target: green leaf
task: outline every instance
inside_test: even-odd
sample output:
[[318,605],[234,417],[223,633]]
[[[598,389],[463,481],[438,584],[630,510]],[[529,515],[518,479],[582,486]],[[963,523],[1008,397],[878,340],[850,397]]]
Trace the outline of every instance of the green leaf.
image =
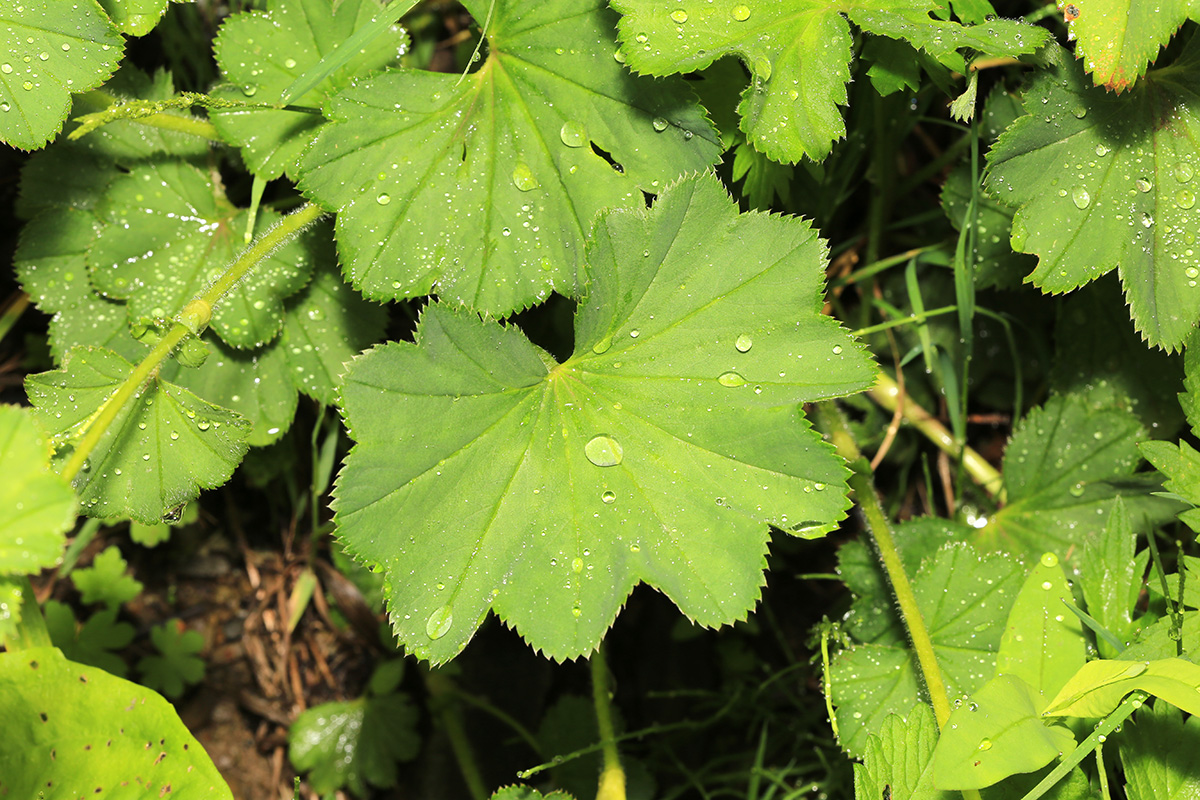
[[238,413],[250,423],[246,442],[253,447],[265,446],[281,438],[292,424],[298,404],[298,395],[286,351],[278,340],[258,350],[236,351],[212,336],[206,335],[204,340],[212,350],[202,366],[191,368],[180,367],[172,372],[163,371],[164,376],[208,401]]
[[953,790],[979,789],[990,786],[1012,775],[1037,771],[1075,746],[1074,736],[1065,727],[1045,725],[1039,715],[1039,707],[1044,704],[1037,690],[1015,675],[999,675],[982,686],[952,712],[937,743],[933,758],[933,781],[940,789]]
[[1068,22],[1069,38],[1076,41],[1076,57],[1092,75],[1095,85],[1119,92],[1130,88],[1158,56],[1160,51],[1186,20],[1200,18],[1200,9],[1193,0],[1169,0],[1151,5],[1129,0],[1085,0],[1074,3],[1075,13],[1065,15]]
[[1143,442],[1140,446],[1140,450],[1147,460],[1161,473],[1169,479],[1163,483],[1163,488],[1193,507],[1179,514],[1180,520],[1196,531],[1200,531],[1200,491],[1200,453],[1186,441],[1180,440],[1178,445],[1168,442],[1155,441]]
[[1174,66],[1149,72],[1144,83],[1121,97],[1088,87],[1080,67],[1059,48],[1048,48],[1049,66],[1036,74],[1023,102],[1028,113],[1003,134],[989,154],[988,190],[1001,202],[1018,208],[1013,221],[1013,250],[1036,254],[1040,261],[1028,279],[1043,291],[1055,294],[1075,289],[1117,268],[1136,327],[1149,344],[1177,351],[1200,318],[1200,265],[1193,233],[1197,219],[1196,194],[1200,185],[1194,178],[1200,159],[1195,142],[1200,135],[1200,120],[1194,110],[1200,58],[1200,42],[1195,42]]
[[978,534],[978,541],[989,549],[1004,549],[1036,557],[1049,550],[1062,559],[1077,551],[1085,534],[1104,518],[1119,495],[1134,516],[1135,528],[1142,529],[1149,522],[1168,518],[1174,505],[1147,494],[1158,488],[1153,482],[1132,474],[1140,461],[1137,445],[1147,434],[1132,413],[1111,409],[1094,411],[1080,396],[1053,396],[1043,406],[1028,413],[1017,426],[1008,445],[1002,470],[1009,503],[994,514]]
[[56,648],[35,648],[0,654],[0,715],[5,721],[5,735],[0,738],[0,795],[14,798],[57,797],[156,797],[174,790],[175,796],[202,797],[212,800],[232,800],[233,795],[199,743],[183,725],[171,704],[150,690],[96,669],[67,661]]
[[161,625],[154,625],[150,631],[151,640],[161,655],[152,655],[141,658],[137,665],[142,677],[142,683],[161,692],[168,697],[175,698],[181,696],[186,685],[198,683],[204,678],[205,662],[196,655],[204,649],[204,638],[199,632],[184,629],[180,621],[169,621]]
[[617,210],[599,220],[588,256],[590,283],[575,320],[575,355],[559,365],[519,333],[440,303],[425,307],[414,344],[391,343],[353,361],[339,400],[356,444],[338,480],[334,504],[341,538],[357,559],[386,569],[392,623],[407,651],[440,664],[461,651],[490,607],[550,658],[574,658],[593,650],[636,582],[645,581],[671,598],[690,619],[710,627],[743,618],[759,595],[769,524],[809,537],[829,531],[845,512],[844,467],[807,424],[799,403],[859,391],[872,381],[873,367],[858,346],[820,311],[825,247],[802,219],[740,215],[714,176],[691,177],[665,189],[652,210]]
[[1200,436],[1200,347],[1190,347],[1185,350],[1183,359],[1184,365],[1184,391],[1178,394],[1178,402],[1184,413],[1194,435]]
[[130,360],[139,360],[149,351],[146,346],[132,337],[123,305],[99,296],[90,283],[86,254],[102,224],[91,212],[69,208],[52,208],[42,212],[24,227],[14,259],[18,277],[23,287],[42,311],[53,314],[49,327],[50,349],[56,360],[60,363],[71,348],[82,345],[105,347]]
[[51,599],[46,602],[43,608],[47,629],[53,643],[72,661],[97,667],[117,676],[125,676],[128,670],[124,661],[114,652],[126,647],[134,640],[135,630],[129,623],[117,621],[119,610],[116,606],[107,606],[91,615],[80,625],[70,607]]
[[1200,717],[1194,716],[1184,721],[1179,710],[1168,703],[1159,701],[1151,706],[1143,706],[1125,727],[1126,733],[1121,739],[1120,756],[1125,776],[1125,789],[1128,800],[1186,800],[1200,796],[1200,772],[1197,768],[1195,754],[1200,751]]
[[[979,555],[968,544],[949,544],[923,565],[911,583],[928,630],[950,696],[973,693],[994,671],[996,654],[1012,602],[1025,577],[1026,569],[1018,559],[1000,553]],[[830,682],[842,746],[855,757],[863,755],[867,733],[878,729],[888,714],[905,714],[921,696],[915,659],[904,638],[893,643],[857,645],[838,654],[831,667]]]
[[1189,358],[1147,347],[1135,330],[1127,312],[1116,276],[1106,276],[1062,298],[1054,336],[1056,344],[1055,366],[1050,375],[1052,390],[1062,394],[1079,394],[1093,409],[1118,408],[1134,412],[1145,427],[1161,437],[1169,436],[1179,428],[1181,421],[1180,400],[1170,390],[1180,385],[1182,362]]
[[769,211],[777,196],[786,205],[790,199],[791,182],[794,168],[790,165],[785,165],[772,161],[745,142],[739,142],[735,147],[731,179],[736,182],[745,178],[741,192],[749,201],[751,207],[761,211]]
[[380,696],[364,697],[349,701],[327,703],[308,709],[299,715],[288,731],[289,757],[296,770],[308,772],[307,781],[314,791],[325,795],[346,787],[359,796],[367,795],[367,784],[383,788],[395,786],[397,778],[395,762],[410,760],[416,756],[420,746],[420,737],[416,729],[418,713],[405,694],[388,693]]
[[[231,84],[214,90],[214,97],[269,105],[277,103],[294,81],[380,12],[382,6],[375,0],[346,0],[334,5],[325,0],[270,0],[265,12],[249,11],[233,15],[222,26],[214,43],[214,54],[225,80]],[[212,109],[209,117],[225,140],[239,147],[249,170],[260,178],[275,179],[285,172],[294,179],[301,155],[325,120],[318,114],[267,108]],[[355,57],[310,91],[290,101],[294,105],[319,108],[326,97],[372,71],[397,63],[409,43],[401,27],[393,25],[389,32],[372,40]]]
[[[1058,556],[1047,552],[1034,566],[1013,604],[997,655],[996,674],[1020,678],[1033,693],[1031,697],[1037,714],[1086,661],[1086,646],[1081,623],[1065,604],[1074,600]],[[1044,766],[1044,762],[1033,767],[1014,771],[1024,772]]]
[[[1177,555],[1176,571],[1165,574],[1168,590],[1172,600],[1190,608],[1200,608],[1200,558],[1186,555]],[[1146,580],[1146,589],[1155,598],[1163,597],[1160,573],[1153,565]],[[1179,597],[1179,572],[1181,568],[1184,573],[1184,589],[1183,598]]]
[[870,63],[867,73],[872,85],[880,95],[884,96],[899,91],[917,92],[920,81],[920,62],[917,53],[905,42],[883,37],[869,36],[864,38],[862,58]]
[[300,187],[308,196],[337,211],[338,249],[351,283],[372,299],[392,299],[436,293],[443,300],[500,316],[546,298],[552,290],[573,296],[581,291],[585,237],[598,210],[619,205],[644,203],[642,192],[654,193],[680,172],[703,170],[719,157],[718,136],[683,82],[634,78],[614,58],[614,16],[603,1],[471,0],[465,6],[480,20],[488,16],[488,57],[478,70],[463,77],[403,68],[361,80],[328,100],[325,113],[333,122],[324,127],[302,160]]
[[71,93],[87,91],[99,85],[113,73],[122,55],[123,41],[96,0],[77,0],[69,8],[54,0],[7,0],[0,5],[0,23],[6,31],[6,44],[0,65],[0,141],[25,150],[40,148],[58,132],[71,106]]
[[0,508],[5,510],[0,522],[0,574],[31,574],[56,564],[61,556],[66,532],[74,522],[77,508],[75,495],[65,481],[50,469],[51,449],[28,410],[8,405],[0,405],[0,476]]
[[956,800],[956,795],[931,787],[931,760],[939,734],[931,708],[926,703],[917,703],[904,718],[897,714],[889,714],[883,721],[878,731],[867,736],[863,763],[854,765],[855,797],[863,800],[889,797],[916,800]]
[[1119,657],[1123,660],[1140,661],[1170,658],[1177,655],[1182,644],[1183,656],[1195,661],[1200,659],[1200,611],[1184,611],[1182,630],[1177,633],[1174,629],[1174,621],[1168,616],[1160,619],[1140,632],[1132,645],[1123,650]]
[[[1077,578],[1088,614],[1124,643],[1130,641],[1137,630],[1132,615],[1142,587],[1149,555],[1148,549],[1135,555],[1137,539],[1123,503],[1118,499],[1103,530],[1085,541]],[[1103,638],[1097,638],[1097,645],[1102,658],[1112,658],[1117,655]]]
[[143,584],[125,573],[127,565],[120,552],[115,546],[109,546],[99,553],[94,559],[90,567],[72,571],[70,578],[81,595],[83,604],[103,603],[111,607],[116,607],[133,599],[141,593]]
[[118,29],[124,34],[138,37],[143,36],[152,31],[165,12],[168,4],[167,0],[100,0],[101,4]]
[[[195,498],[202,488],[212,488],[226,482],[246,450],[247,423],[235,413],[206,402],[186,390],[152,377],[138,398],[123,408],[89,457],[74,483],[86,514],[103,518],[128,517],[144,522],[154,522],[179,505]],[[65,442],[86,427],[94,413],[132,372],[133,366],[115,354],[101,349],[79,348],[68,353],[61,370],[29,376],[25,385],[40,424],[59,442]]]
[[[203,166],[209,151],[208,142],[197,136],[142,124],[133,120],[114,120],[77,141],[61,137],[44,150],[32,155],[22,170],[17,209],[20,216],[30,218],[49,208],[73,208],[91,210],[112,180],[144,162],[161,160],[164,154]],[[175,90],[170,72],[160,70],[150,76],[127,63],[100,90],[76,97],[71,112],[73,118],[104,110],[111,104],[132,100],[162,101],[174,96]],[[162,114],[185,118],[191,116],[179,109],[165,109]],[[79,126],[69,121],[64,128],[68,133]]]
[[388,314],[384,307],[366,300],[343,281],[332,258],[327,261],[322,259],[313,279],[305,289],[288,300],[285,306],[284,328],[277,346],[283,351],[291,378],[298,390],[322,403],[331,404],[335,401],[335,389],[340,383],[348,362],[357,354],[383,337]]
[[490,800],[543,800],[573,800],[573,796],[565,792],[556,791],[543,795],[537,790],[523,785],[513,785],[499,789],[491,795]]
[[1015,55],[1034,52],[1048,37],[1046,30],[1008,20],[993,20],[979,26],[965,27],[929,16],[938,6],[925,0],[896,0],[851,4],[820,0],[748,0],[738,3],[707,4],[696,1],[669,5],[655,0],[614,0],[613,7],[623,15],[620,24],[621,49],[633,70],[660,76],[699,70],[727,55],[737,55],[753,73],[753,84],[741,95],[741,128],[755,148],[778,162],[797,162],[804,156],[820,162],[829,153],[833,143],[847,132],[838,107],[846,104],[853,41],[847,18],[869,33],[905,40],[962,73],[967,64],[955,51],[965,46],[997,55]]
[[1190,714],[1200,714],[1200,665],[1180,658],[1168,658],[1150,661],[1133,662],[1126,660],[1099,660],[1088,662],[1071,679],[1043,712],[1044,716],[1070,716],[1088,718],[1104,717],[1113,711],[1123,698],[1131,692],[1139,689],[1174,705]]
[[[111,183],[96,212],[107,225],[100,230],[88,256],[93,282],[103,295],[127,301],[131,322],[143,317],[157,319],[174,317],[190,299],[216,280],[241,249],[247,212],[234,208],[218,185],[197,168],[185,163],[169,161],[141,166]],[[230,347],[258,348],[275,338],[283,326],[283,300],[305,286],[313,266],[303,236],[280,247],[258,265],[213,311],[211,327]],[[280,219],[274,211],[259,209],[254,228],[259,234]]]
[[23,585],[28,585],[25,580],[9,576],[0,576],[0,643],[18,636],[20,629],[21,615],[24,592]]

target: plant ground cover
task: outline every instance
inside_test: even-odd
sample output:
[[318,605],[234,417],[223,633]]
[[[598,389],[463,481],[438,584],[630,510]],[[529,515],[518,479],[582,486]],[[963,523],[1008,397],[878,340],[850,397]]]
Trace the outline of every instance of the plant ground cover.
[[0,53],[0,204],[14,223],[0,230],[0,422],[0,797],[222,797],[686,798],[1200,798],[1200,559],[1193,531],[1200,529],[1200,363],[1191,347],[1199,318],[1200,44],[1190,8],[1094,0],[1046,5],[908,0],[549,0],[231,0],[223,2],[0,0],[8,38]]

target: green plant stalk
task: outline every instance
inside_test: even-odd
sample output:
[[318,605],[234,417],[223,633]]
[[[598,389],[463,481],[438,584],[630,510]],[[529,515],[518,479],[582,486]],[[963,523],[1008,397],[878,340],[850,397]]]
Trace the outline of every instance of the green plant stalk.
[[4,338],[19,319],[30,303],[29,295],[24,292],[18,292],[0,312],[0,341]]
[[599,780],[597,800],[626,800],[626,783],[624,770],[621,765],[612,714],[607,661],[602,643],[589,660],[592,678],[593,698],[599,735],[601,740],[603,764]]
[[832,402],[816,404],[817,421],[821,428],[828,433],[838,454],[847,461],[852,470],[849,482],[890,582],[922,673],[939,728],[944,726],[950,715],[951,709],[944,681],[934,653],[932,642],[895,544],[887,518],[873,484],[870,466],[863,457],[840,412]]
[[204,292],[188,303],[171,328],[121,385],[105,402],[88,423],[84,433],[71,456],[64,465],[61,474],[69,481],[73,481],[90,455],[127,403],[142,391],[145,384],[180,342],[190,335],[199,335],[208,322],[214,305],[267,256],[325,213],[320,207],[310,203],[279,221],[241,254],[225,272]]
[[1098,724],[1091,734],[1063,759],[1049,774],[1020,800],[1036,800],[1046,793],[1095,749],[1138,708],[1142,705],[1150,695],[1138,689],[1125,698],[1112,713]]
[[[967,474],[986,492],[1000,504],[1007,502],[1001,474],[976,451],[959,443],[950,431],[910,397],[905,396],[903,406],[902,416],[940,449],[956,459],[960,459]],[[900,388],[893,379],[881,372],[874,387],[867,394],[883,408],[893,412],[900,406]]]
[[459,707],[455,699],[457,691],[450,679],[433,671],[424,672],[425,684],[431,696],[431,709],[447,735],[464,781],[471,795],[474,800],[487,800],[489,795],[478,768],[470,742],[465,732]]

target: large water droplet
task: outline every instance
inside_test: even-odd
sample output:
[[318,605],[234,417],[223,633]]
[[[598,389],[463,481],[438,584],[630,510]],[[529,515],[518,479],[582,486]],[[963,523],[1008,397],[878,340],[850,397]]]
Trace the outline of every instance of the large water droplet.
[[563,143],[570,147],[581,147],[585,145],[587,141],[587,134],[586,127],[580,122],[572,120],[565,121],[560,129],[560,138]]
[[594,344],[592,348],[593,352],[597,354],[602,354],[606,352],[611,348],[612,342],[612,335],[607,335]]
[[13,72],[13,68],[11,64],[7,63],[2,63],[4,64],[0,64],[0,71],[4,74],[10,74]]
[[611,491],[605,491],[602,495],[602,501],[606,504],[612,504],[615,500],[615,493]]
[[380,193],[376,199],[378,204],[382,205],[386,205],[390,203],[391,199],[389,194],[385,193]]
[[1177,181],[1184,183],[1191,181],[1194,176],[1194,169],[1189,163],[1181,162],[1175,166],[1173,173]]
[[1040,561],[1041,564],[1046,567],[1053,567],[1058,565],[1059,560],[1056,554],[1051,552],[1046,552],[1041,556]]
[[433,612],[427,620],[426,628],[426,632],[430,639],[436,640],[441,638],[447,634],[451,627],[453,622],[452,608],[448,605],[444,605]]
[[576,573],[582,573],[584,566],[584,561],[580,558],[577,557],[572,560],[572,570]]
[[722,386],[729,387],[738,387],[747,384],[745,378],[736,372],[726,372],[719,376],[717,380]]
[[596,466],[605,467],[615,466],[621,463],[623,459],[623,447],[613,438],[606,435],[597,435],[585,444],[584,450],[586,458]]
[[1071,194],[1072,200],[1076,207],[1080,209],[1085,209],[1090,205],[1091,199],[1090,194],[1086,188],[1081,185],[1078,185],[1072,188]]
[[686,11],[682,9],[678,9],[670,13],[671,19],[677,23],[681,24],[686,23],[688,19],[688,15]]
[[512,180],[515,186],[521,191],[530,191],[538,187],[539,183],[533,174],[529,166],[524,161],[519,161],[514,167],[512,173]]
[[1190,209],[1194,207],[1196,203],[1196,197],[1195,193],[1187,189],[1180,189],[1175,195],[1175,201],[1178,206],[1183,209]]
[[652,125],[655,131],[662,132],[666,130],[669,125],[668,121],[662,117],[657,117],[652,121]]
[[1149,192],[1153,187],[1152,183],[1144,178],[1140,178],[1135,181],[1136,188],[1141,192],[1145,193]]
[[753,347],[753,340],[748,334],[740,334],[735,341],[735,348],[740,352],[747,352]]
[[978,750],[982,751],[986,751],[991,749],[993,745],[989,739],[985,738],[980,741],[978,746]]
[[731,14],[732,18],[737,21],[745,21],[749,19],[751,12],[749,7],[743,4],[739,4],[732,7]]

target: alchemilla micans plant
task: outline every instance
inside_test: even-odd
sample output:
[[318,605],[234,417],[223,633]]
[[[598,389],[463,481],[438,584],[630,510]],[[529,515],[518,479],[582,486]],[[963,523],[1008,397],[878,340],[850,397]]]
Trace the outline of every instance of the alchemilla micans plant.
[[[166,0],[0,0],[0,139],[21,151],[14,301],[0,325],[6,333],[28,300],[45,314],[46,370],[25,377],[26,401],[0,407],[5,520],[0,525],[0,795],[233,797],[229,787],[168,702],[203,677],[202,642],[175,626],[156,627],[136,684],[112,652],[133,640],[119,610],[142,590],[114,549],[71,577],[86,602],[104,605],[79,627],[71,609],[33,595],[39,573],[73,561],[98,522],[128,521],[136,542],[163,536],[203,491],[228,483],[249,451],[288,440],[304,408],[336,405],[351,443],[332,489],[332,548],[374,574],[399,651],[436,667],[458,656],[492,614],[548,660],[591,658],[594,700],[598,782],[534,769],[496,795],[521,799],[562,788],[611,800],[648,794],[645,765],[621,753],[601,644],[638,584],[663,594],[686,620],[715,630],[754,618],[772,551],[839,532],[836,595],[818,632],[823,734],[852,758],[854,798],[1187,798],[1200,793],[1200,599],[1193,531],[1200,523],[1200,364],[1189,347],[1200,319],[1200,44],[1190,6],[1096,0],[1035,6],[917,0],[466,0],[452,11],[406,0],[270,0],[222,8],[215,38],[192,32],[190,56],[138,47],[175,24]],[[379,664],[361,698],[299,715],[290,728],[291,761],[318,793],[388,787],[420,748],[419,716],[401,686],[403,660]],[[436,19],[469,19],[447,49]],[[316,499],[330,484],[314,477],[312,525],[323,536]],[[754,778],[751,796],[796,789],[785,777],[767,790]],[[496,790],[463,766],[472,794]]]

